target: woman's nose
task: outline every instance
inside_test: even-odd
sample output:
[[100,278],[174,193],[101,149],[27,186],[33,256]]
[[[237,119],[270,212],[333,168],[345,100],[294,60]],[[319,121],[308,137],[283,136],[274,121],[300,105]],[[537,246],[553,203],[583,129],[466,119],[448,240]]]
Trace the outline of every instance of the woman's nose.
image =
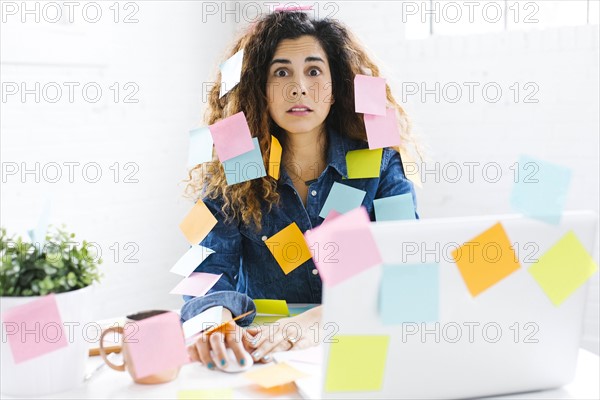
[[302,96],[304,96],[308,93],[307,92],[306,88],[303,82],[295,82],[292,89],[292,96],[295,98],[300,96],[299,94],[300,92]]

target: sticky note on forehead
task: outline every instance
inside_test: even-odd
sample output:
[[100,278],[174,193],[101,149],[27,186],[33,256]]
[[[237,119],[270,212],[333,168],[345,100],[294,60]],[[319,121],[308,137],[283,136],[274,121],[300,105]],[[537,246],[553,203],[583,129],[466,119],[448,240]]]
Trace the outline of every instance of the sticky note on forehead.
[[217,122],[209,127],[218,157],[221,162],[227,161],[232,158],[248,152],[254,148],[251,133],[244,113],[240,112]]

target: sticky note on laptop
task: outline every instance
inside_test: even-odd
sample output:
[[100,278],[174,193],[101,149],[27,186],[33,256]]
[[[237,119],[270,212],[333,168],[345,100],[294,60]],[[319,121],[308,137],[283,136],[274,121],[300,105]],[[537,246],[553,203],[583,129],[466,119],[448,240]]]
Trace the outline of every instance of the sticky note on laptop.
[[384,116],[386,115],[386,84],[385,79],[378,77],[374,77],[358,74],[354,78],[355,111],[356,113],[372,114]]
[[223,162],[223,167],[225,171],[226,178],[228,185],[231,185],[248,181],[266,176],[266,173],[264,163],[260,149],[258,138],[252,138],[253,148],[252,150]]
[[411,193],[404,194],[392,196],[373,200],[376,220],[379,221],[408,220],[412,220],[416,219],[414,201]]
[[331,188],[327,198],[319,214],[320,218],[326,218],[330,211],[334,210],[342,214],[354,209],[355,209],[361,205],[366,193],[365,191],[337,182],[334,182]]
[[217,122],[209,127],[218,157],[221,162],[225,161],[250,151],[253,149],[252,137],[244,112],[240,112]]
[[254,299],[253,301],[255,305],[257,314],[270,315],[274,315],[289,316],[289,311],[286,300],[268,299]]
[[216,219],[208,208],[201,199],[198,200],[179,226],[182,232],[190,244],[195,245],[199,244],[208,234],[217,223]]
[[348,174],[348,179],[371,178],[376,178],[380,176],[381,163],[382,159],[382,149],[377,149],[373,150],[367,149],[360,149],[347,152],[346,157],[347,170]]

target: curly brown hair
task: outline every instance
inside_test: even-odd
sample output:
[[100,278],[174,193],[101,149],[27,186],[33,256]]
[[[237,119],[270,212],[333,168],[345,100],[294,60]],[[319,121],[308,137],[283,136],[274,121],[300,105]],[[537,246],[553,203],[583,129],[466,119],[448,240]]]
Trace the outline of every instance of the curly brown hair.
[[[240,82],[220,99],[221,76],[218,70],[215,85],[210,89],[204,122],[209,125],[243,110],[252,136],[258,139],[264,162],[268,166],[272,134],[279,139],[285,152],[286,144],[282,129],[269,116],[266,87],[269,65],[280,41],[307,35],[313,36],[327,54],[332,80],[332,87],[334,102],[325,123],[343,135],[366,142],[367,138],[362,114],[355,112],[354,93],[354,77],[358,74],[380,77],[380,71],[358,39],[339,21],[332,19],[315,20],[308,17],[306,13],[297,11],[276,11],[261,18],[235,40],[233,45],[224,55],[223,62],[244,48],[242,71]],[[188,196],[196,198],[222,199],[222,210],[228,222],[235,219],[247,225],[254,223],[257,230],[261,228],[262,212],[268,212],[280,199],[277,190],[277,180],[269,176],[233,185],[227,184],[223,166],[213,151],[213,160],[196,166],[189,171],[186,190]],[[401,136],[401,146],[394,148],[398,151],[406,151],[409,145],[420,154],[411,131],[411,124],[404,110],[393,97],[390,87],[386,84],[387,106],[395,108]]]

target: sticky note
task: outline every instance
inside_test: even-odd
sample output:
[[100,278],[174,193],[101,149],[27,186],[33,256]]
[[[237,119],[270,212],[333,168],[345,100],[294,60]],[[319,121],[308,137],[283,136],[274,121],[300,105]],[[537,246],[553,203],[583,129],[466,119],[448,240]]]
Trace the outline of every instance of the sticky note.
[[550,224],[559,224],[566,201],[572,173],[568,168],[524,155],[519,158],[517,165],[511,168],[513,172],[514,183],[510,202],[513,209],[529,217],[541,220]]
[[415,207],[411,193],[407,193],[405,194],[392,196],[384,198],[376,199],[373,201],[376,219],[378,221],[408,220],[412,220],[416,219],[415,212]]
[[212,160],[213,140],[210,131],[206,126],[189,131],[189,138],[190,141],[188,159],[188,167],[192,167]]
[[177,400],[222,400],[233,399],[233,390],[230,388],[219,388],[217,389],[188,390],[178,391],[177,396]]
[[366,209],[362,206],[341,216],[304,233],[309,246],[313,251],[313,259],[323,282],[328,286],[334,286],[367,269],[382,263],[382,258],[370,229],[370,220]]
[[155,316],[138,321],[129,322],[124,325],[124,337],[128,340],[129,354],[135,366],[135,374],[138,379],[178,367],[189,362],[189,357],[179,319],[179,315],[173,312],[166,312]]
[[392,325],[407,322],[436,322],[439,318],[439,264],[425,264],[418,264],[384,265],[382,270],[381,285],[379,295],[379,315],[384,325]]
[[387,108],[385,116],[370,114],[364,114],[364,121],[366,133],[367,133],[368,145],[370,149],[374,149],[388,147],[399,146],[401,142],[400,132],[395,108]]
[[311,258],[311,254],[304,238],[303,234],[295,222],[292,222],[291,224],[266,240],[264,242],[269,250],[272,254],[283,271],[286,275],[298,267]]
[[192,245],[180,259],[176,263],[170,270],[170,272],[186,277],[188,277],[209,255],[214,253],[214,251],[208,248],[198,245]]
[[54,293],[50,294],[18,306],[13,307],[5,311],[2,316],[3,331],[10,348],[15,365],[28,361],[68,346],[67,337],[63,328],[63,324]]
[[387,116],[386,105],[387,100],[386,95],[386,84],[385,79],[378,77],[374,77],[357,74],[354,80],[355,110],[356,113],[373,114],[383,116]]
[[346,154],[346,160],[348,175],[348,179],[371,178],[376,178],[380,176],[380,172],[382,157],[382,149],[368,150],[370,149],[363,149],[350,151]]
[[271,136],[271,144],[269,162],[269,176],[271,176],[275,179],[279,179],[280,173],[280,168],[282,153],[282,147],[279,141],[275,136]]
[[501,223],[498,223],[493,226],[476,237],[465,243],[458,248],[452,251],[452,255],[467,287],[472,296],[476,296],[506,277],[520,268],[520,264],[507,235]]
[[331,221],[342,214],[337,212],[337,211],[333,209],[329,211],[329,212],[325,218],[321,225]]
[[257,138],[253,138],[252,140],[254,148],[250,151],[228,160],[222,163],[224,168],[228,185],[231,185],[259,178],[266,176],[265,168],[260,149],[260,146]]
[[254,299],[253,301],[256,307],[256,314],[278,315],[289,316],[289,310],[287,304],[285,300],[265,299]]
[[309,376],[286,363],[279,363],[276,364],[254,369],[244,374],[244,377],[264,388],[270,388],[289,383],[301,378]]
[[319,214],[320,217],[325,218],[332,209],[339,213],[343,214],[360,206],[366,194],[365,191],[346,185],[342,184],[338,182],[334,182],[326,200]]
[[559,306],[581,286],[597,271],[598,267],[588,252],[578,239],[573,231],[569,231],[564,236],[539,258],[537,263],[533,264],[528,270],[551,301],[555,306]]
[[219,66],[221,73],[221,79],[220,98],[222,97],[230,91],[240,82],[242,70],[244,53],[244,49],[242,49],[237,52],[231,57]]
[[332,339],[329,349],[325,381],[325,392],[348,392],[379,391],[382,387],[389,342],[389,336],[381,335],[336,335]]
[[216,306],[207,309],[199,314],[185,321],[182,325],[185,338],[189,338],[205,330],[216,326],[222,323],[222,318],[223,306]]
[[197,297],[204,296],[216,283],[223,274],[213,274],[201,272],[194,272],[176,285],[170,292],[170,294],[176,294],[193,296]]
[[223,162],[250,151],[253,149],[252,136],[243,111],[219,121],[209,127],[219,160]]
[[191,245],[198,245],[208,234],[217,223],[216,219],[202,200],[198,200],[194,206],[186,216],[179,226],[185,237]]

